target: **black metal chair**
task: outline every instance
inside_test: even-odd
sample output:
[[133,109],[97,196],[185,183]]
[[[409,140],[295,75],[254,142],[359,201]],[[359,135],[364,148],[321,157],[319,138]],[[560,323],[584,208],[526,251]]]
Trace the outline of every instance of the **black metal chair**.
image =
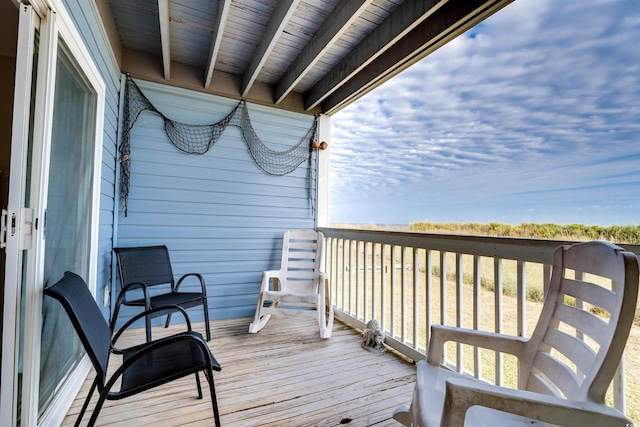
[[[112,340],[110,328],[101,313],[83,278],[68,271],[63,278],[52,286],[44,290],[44,294],[54,298],[61,303],[69,317],[96,371],[96,377],[76,421],[75,426],[80,424],[96,386],[100,394],[88,425],[94,425],[105,400],[119,400],[186,376],[191,374],[195,374],[199,400],[203,397],[198,373],[203,370],[209,385],[216,427],[220,425],[219,415],[213,380],[213,370],[220,371],[220,367],[200,333],[192,331],[190,322],[186,312],[180,306],[152,308],[151,313],[145,312],[136,315],[116,333]],[[142,317],[170,311],[183,313],[188,331],[129,348],[119,350],[114,345],[124,330]],[[107,380],[107,369],[111,353],[123,355],[122,365]],[[110,391],[117,380],[121,380],[120,391]]]
[[[187,273],[175,282],[168,250],[166,246],[148,246],[140,247],[114,248],[117,260],[121,286],[121,290],[116,303],[110,326],[114,331],[119,310],[121,305],[140,306],[148,310],[155,307],[170,305],[178,305],[185,309],[197,306],[203,305],[206,330],[206,341],[210,340],[210,331],[205,281],[201,275],[196,273]],[[199,281],[201,288],[201,292],[179,292],[180,286],[186,278],[191,276],[196,277]],[[149,288],[158,285],[170,285],[170,291],[163,293],[153,293]],[[147,340],[151,340],[151,317],[146,317]],[[142,298],[138,297],[133,299],[127,299],[127,294],[134,294],[137,289],[142,291]],[[168,327],[171,319],[171,314],[168,314],[165,327]]]

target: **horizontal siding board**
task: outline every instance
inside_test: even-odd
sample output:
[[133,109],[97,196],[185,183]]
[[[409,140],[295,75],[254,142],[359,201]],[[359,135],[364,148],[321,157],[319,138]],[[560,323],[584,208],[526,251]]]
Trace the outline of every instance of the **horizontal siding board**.
[[[175,276],[189,272],[200,272],[206,280],[211,319],[252,315],[254,311],[263,270],[279,268],[283,232],[295,228],[314,228],[315,221],[309,198],[309,162],[304,162],[293,173],[283,176],[268,175],[256,167],[238,128],[227,128],[220,139],[205,155],[185,154],[173,147],[164,132],[162,119],[154,113],[144,112],[131,131],[131,172],[128,217],[119,212],[117,246],[166,245],[169,249]],[[141,81],[136,82],[155,107],[171,119],[195,124],[214,123],[221,120],[237,105],[237,101]],[[286,112],[257,105],[248,105],[252,126],[259,138],[273,150],[284,151],[300,141],[313,123],[313,115]],[[122,324],[134,311],[122,311],[117,323]],[[201,310],[190,311],[196,321],[202,317]]]

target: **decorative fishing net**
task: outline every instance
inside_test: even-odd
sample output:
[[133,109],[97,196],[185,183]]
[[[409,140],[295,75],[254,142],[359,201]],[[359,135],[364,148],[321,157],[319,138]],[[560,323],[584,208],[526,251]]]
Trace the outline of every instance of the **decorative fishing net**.
[[[126,217],[128,210],[128,200],[130,184],[130,132],[141,113],[146,110],[156,113],[162,117],[166,134],[173,145],[183,152],[193,154],[204,154],[215,144],[228,126],[235,126],[240,128],[244,140],[253,159],[259,168],[267,174],[281,176],[293,171],[306,160],[311,161],[314,150],[313,141],[318,141],[317,134],[317,116],[311,127],[296,145],[284,151],[275,151],[266,146],[257,136],[251,124],[246,103],[243,99],[226,117],[217,123],[201,125],[187,124],[169,119],[150,102],[131,78],[127,75],[126,80],[123,121],[121,142],[119,148],[120,160],[120,201]],[[314,200],[312,168],[309,164],[309,195],[312,207],[316,206]]]

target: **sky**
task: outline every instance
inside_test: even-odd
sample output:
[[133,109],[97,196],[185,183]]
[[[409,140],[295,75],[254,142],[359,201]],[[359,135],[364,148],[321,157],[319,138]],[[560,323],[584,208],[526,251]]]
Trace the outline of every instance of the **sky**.
[[330,222],[358,224],[406,224],[415,222],[542,223],[602,225],[640,225],[640,0],[518,0],[339,112],[332,116],[330,205]]

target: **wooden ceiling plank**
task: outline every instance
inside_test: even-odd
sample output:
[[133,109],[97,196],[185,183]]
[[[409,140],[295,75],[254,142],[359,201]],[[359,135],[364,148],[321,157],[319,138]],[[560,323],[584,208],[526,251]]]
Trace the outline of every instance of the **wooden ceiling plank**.
[[389,50],[367,66],[356,76],[326,98],[321,109],[327,114],[333,114],[436,50],[473,27],[515,0],[456,0],[450,2],[417,27],[396,44],[393,49]]
[[278,82],[275,87],[275,103],[278,104],[289,94],[305,75],[311,70],[318,61],[327,51],[344,33],[352,24],[374,0],[356,0],[352,1],[343,1],[339,3],[325,20],[311,39],[298,56],[291,64],[283,76]]
[[300,0],[284,0],[279,1],[274,13],[256,50],[243,77],[242,86],[242,97],[246,97],[268,57],[276,44],[279,37],[286,27],[287,24],[293,15]]
[[413,29],[420,24],[445,4],[448,0],[406,0],[365,38],[344,58],[325,75],[307,94],[307,108],[313,108],[369,64],[382,54]]
[[170,50],[169,16],[169,0],[158,0],[158,12],[160,28],[161,44],[164,75],[165,80],[170,80],[170,63],[171,59]]
[[218,13],[216,17],[214,27],[210,49],[209,56],[207,62],[207,68],[205,83],[205,88],[208,89],[211,83],[215,66],[221,43],[231,4],[231,0],[219,0]]

